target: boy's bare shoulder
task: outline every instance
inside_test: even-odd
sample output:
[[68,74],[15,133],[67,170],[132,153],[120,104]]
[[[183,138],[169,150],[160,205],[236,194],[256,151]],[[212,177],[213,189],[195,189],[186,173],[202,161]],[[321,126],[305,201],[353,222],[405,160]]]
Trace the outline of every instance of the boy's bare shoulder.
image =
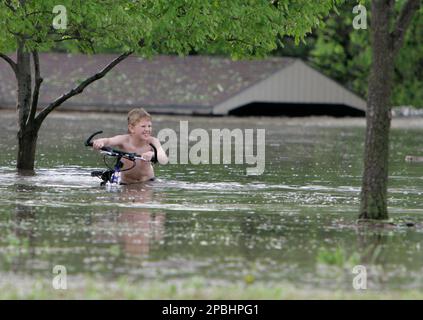
[[114,138],[120,139],[123,140],[129,140],[130,136],[129,134],[124,134],[120,135],[116,135]]
[[130,139],[130,135],[128,134],[124,134],[122,135],[117,135],[113,137],[109,138],[110,144],[117,146],[123,146],[129,143]]
[[160,142],[160,140],[156,137],[150,136],[152,137],[150,137],[148,142],[151,144],[156,145],[161,145]]

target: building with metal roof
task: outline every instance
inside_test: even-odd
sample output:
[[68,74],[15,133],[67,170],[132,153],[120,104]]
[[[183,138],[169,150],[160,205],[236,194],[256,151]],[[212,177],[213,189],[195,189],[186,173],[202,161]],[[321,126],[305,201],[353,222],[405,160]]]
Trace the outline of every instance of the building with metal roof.
[[[271,58],[259,60],[244,60],[236,61],[226,58],[211,56],[158,56],[150,60],[134,56],[131,56],[119,64],[103,78],[85,89],[83,93],[67,101],[60,109],[67,110],[126,112],[131,108],[141,106],[153,113],[215,115],[281,115],[296,116],[311,115],[364,116],[367,103],[361,98],[300,60],[292,58]],[[39,100],[42,107],[72,88],[80,81],[94,74],[114,59],[116,55],[102,54],[88,56],[80,54],[46,53],[40,55],[41,73],[44,79]],[[10,108],[16,105],[16,87],[15,78],[10,68],[4,61],[0,61],[0,108]]]

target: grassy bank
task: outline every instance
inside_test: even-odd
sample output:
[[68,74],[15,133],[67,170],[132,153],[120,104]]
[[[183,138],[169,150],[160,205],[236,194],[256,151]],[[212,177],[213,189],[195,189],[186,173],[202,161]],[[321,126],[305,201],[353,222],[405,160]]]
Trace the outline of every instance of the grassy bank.
[[112,282],[90,278],[68,278],[68,288],[64,290],[55,290],[50,281],[39,279],[2,277],[0,284],[0,299],[214,299],[239,299],[243,300],[256,299],[284,300],[297,299],[423,299],[423,292],[413,290],[384,292],[371,290],[356,291],[352,289],[348,291],[327,290],[303,288],[297,288],[290,284],[267,285],[261,284],[211,284],[200,278],[196,278],[175,282],[130,282],[123,278]]

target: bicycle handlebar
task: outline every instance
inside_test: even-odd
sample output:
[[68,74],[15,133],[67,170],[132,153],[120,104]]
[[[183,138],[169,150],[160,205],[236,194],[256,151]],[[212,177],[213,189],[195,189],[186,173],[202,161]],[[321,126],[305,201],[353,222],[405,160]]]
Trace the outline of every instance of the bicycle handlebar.
[[93,146],[93,142],[91,141],[93,137],[99,134],[103,133],[103,131],[98,131],[94,133],[90,136],[89,137],[85,142],[85,144],[84,142],[85,146],[91,146],[91,147]]
[[[115,157],[122,157],[132,161],[138,160],[142,160],[146,161],[146,159],[142,157],[142,156],[135,153],[130,153],[116,149],[115,149],[108,147],[104,147],[100,148],[102,154],[104,154]],[[84,142],[85,146],[88,146],[93,147],[93,142],[91,141],[93,137],[99,134],[103,133],[103,131],[98,131],[89,136],[89,138]]]
[[99,150],[101,150],[101,153],[109,156],[118,157],[122,157],[132,161],[138,160],[142,160],[146,161],[146,159],[140,155],[139,155],[135,153],[130,153],[108,147],[103,147]]

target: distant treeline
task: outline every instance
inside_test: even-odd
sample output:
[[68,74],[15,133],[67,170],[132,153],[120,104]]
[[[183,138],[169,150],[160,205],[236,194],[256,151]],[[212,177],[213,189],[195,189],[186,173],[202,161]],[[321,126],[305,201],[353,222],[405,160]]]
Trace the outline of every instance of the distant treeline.
[[[284,56],[292,56],[299,57],[309,62],[322,72],[363,97],[367,97],[367,80],[369,73],[371,61],[370,34],[370,10],[367,11],[368,19],[367,30],[354,30],[352,21],[356,15],[352,13],[352,9],[356,5],[356,1],[349,1],[338,9],[339,14],[334,13],[327,19],[324,27],[316,30],[307,38],[306,42],[296,46],[292,40],[283,38],[284,47],[279,48],[274,54]],[[407,33],[405,41],[395,65],[395,84],[393,89],[392,102],[393,106],[412,106],[423,109],[423,14],[421,10],[414,18]],[[399,0],[397,5],[401,5],[404,0]],[[370,9],[370,4],[365,6]]]

